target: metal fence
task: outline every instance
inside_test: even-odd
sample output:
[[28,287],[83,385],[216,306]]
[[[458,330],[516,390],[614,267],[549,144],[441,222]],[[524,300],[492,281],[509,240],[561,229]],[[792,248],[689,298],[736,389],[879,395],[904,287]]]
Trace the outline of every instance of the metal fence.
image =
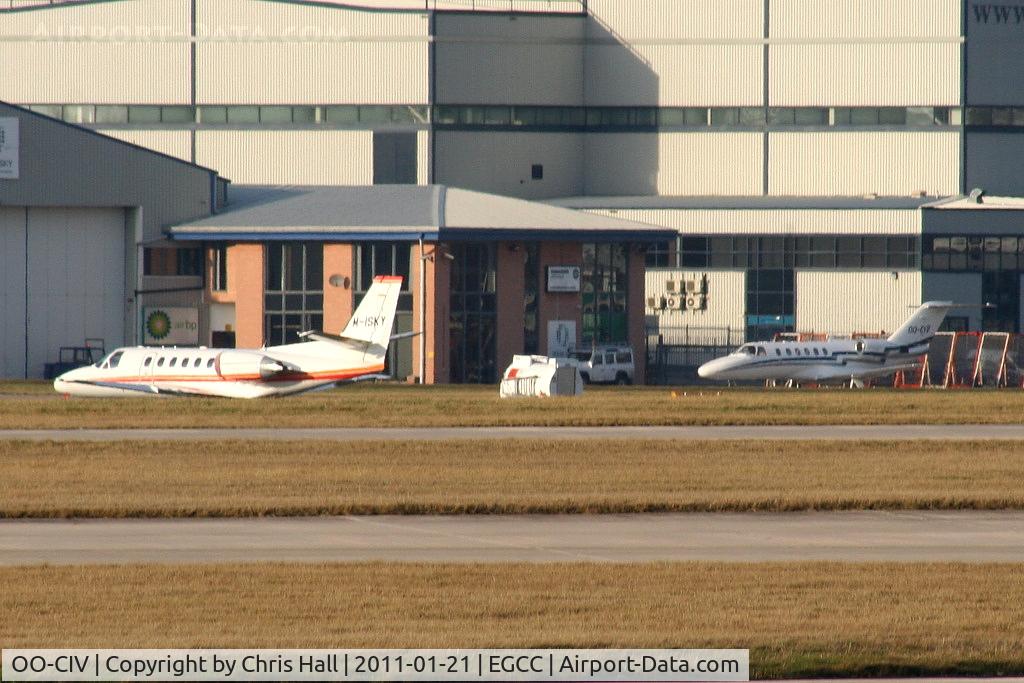
[[691,383],[697,379],[696,369],[703,363],[730,352],[745,341],[745,332],[744,328],[718,327],[676,326],[671,327],[661,326],[647,328],[647,383],[652,384],[678,384]]

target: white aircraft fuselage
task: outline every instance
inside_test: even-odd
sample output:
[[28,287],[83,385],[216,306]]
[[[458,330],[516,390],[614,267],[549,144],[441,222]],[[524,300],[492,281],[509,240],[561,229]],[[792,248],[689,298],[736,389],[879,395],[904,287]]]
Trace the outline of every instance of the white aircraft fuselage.
[[715,359],[699,367],[698,373],[701,378],[729,381],[780,380],[819,382],[869,379],[917,367],[922,355],[927,353],[931,340],[948,311],[954,304],[947,302],[927,302],[916,310],[909,320],[887,339],[835,339],[824,341],[753,342],[744,344],[727,356]]
[[63,374],[54,381],[54,390],[66,395],[93,397],[179,395],[248,398],[291,395],[317,389],[340,382],[375,376],[383,370],[402,281],[401,277],[378,276],[344,330],[339,336],[314,331],[305,334],[311,341],[248,350],[174,347],[129,347],[116,349],[95,365],[75,369]]

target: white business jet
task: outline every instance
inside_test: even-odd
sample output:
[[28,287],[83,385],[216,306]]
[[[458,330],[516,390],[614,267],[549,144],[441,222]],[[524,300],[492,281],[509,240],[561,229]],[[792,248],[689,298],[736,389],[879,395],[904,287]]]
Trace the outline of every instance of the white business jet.
[[384,361],[389,341],[417,333],[391,335],[403,277],[398,276],[377,276],[342,333],[306,332],[299,335],[310,341],[251,350],[237,349],[131,347],[116,349],[94,365],[75,369],[61,375],[53,382],[56,391],[66,395],[92,397],[176,395],[243,398],[255,398],[295,394],[324,387],[340,381],[356,381],[377,376],[384,368]]
[[746,343],[729,355],[715,359],[699,367],[698,374],[702,378],[722,380],[786,380],[816,382],[847,380],[859,385],[863,380],[917,367],[921,355],[927,353],[932,338],[950,309],[958,306],[950,302],[931,302],[922,304],[899,329],[886,339],[839,339],[824,341]]

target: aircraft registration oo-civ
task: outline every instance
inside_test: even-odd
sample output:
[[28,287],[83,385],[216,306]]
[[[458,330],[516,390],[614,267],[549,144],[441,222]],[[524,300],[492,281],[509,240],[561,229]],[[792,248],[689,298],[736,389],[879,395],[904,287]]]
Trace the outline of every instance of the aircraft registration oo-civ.
[[383,371],[389,341],[418,333],[391,334],[403,278],[399,276],[377,276],[340,336],[312,330],[301,334],[308,341],[250,350],[235,349],[130,347],[116,349],[94,365],[75,369],[61,375],[54,382],[55,390],[65,395],[91,397],[179,395],[248,398],[290,395],[327,387],[338,382],[375,378]]
[[720,380],[787,380],[817,382],[847,380],[853,383],[918,367],[920,357],[927,352],[933,337],[949,310],[960,306],[951,302],[930,301],[921,305],[899,329],[886,339],[839,339],[823,341],[746,343],[727,356],[715,359],[699,367],[698,374],[702,378]]

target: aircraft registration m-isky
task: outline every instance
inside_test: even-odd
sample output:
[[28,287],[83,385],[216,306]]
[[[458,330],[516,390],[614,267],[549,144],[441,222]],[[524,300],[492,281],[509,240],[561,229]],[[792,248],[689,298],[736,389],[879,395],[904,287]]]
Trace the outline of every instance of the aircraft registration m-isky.
[[699,367],[698,373],[701,378],[723,380],[785,380],[819,382],[843,380],[857,383],[867,379],[917,367],[921,356],[928,351],[932,339],[950,308],[959,307],[951,302],[930,301],[921,305],[901,327],[886,339],[836,339],[824,341],[792,342],[757,342],[744,344],[728,356],[715,359]]
[[241,349],[128,347],[116,349],[94,365],[75,369],[61,375],[54,381],[54,388],[62,394],[90,397],[178,395],[249,398],[290,395],[326,387],[337,382],[372,378],[382,371],[389,341],[416,333],[391,335],[403,278],[399,276],[377,276],[342,333],[338,336],[316,331],[301,333],[308,341],[249,350]]

